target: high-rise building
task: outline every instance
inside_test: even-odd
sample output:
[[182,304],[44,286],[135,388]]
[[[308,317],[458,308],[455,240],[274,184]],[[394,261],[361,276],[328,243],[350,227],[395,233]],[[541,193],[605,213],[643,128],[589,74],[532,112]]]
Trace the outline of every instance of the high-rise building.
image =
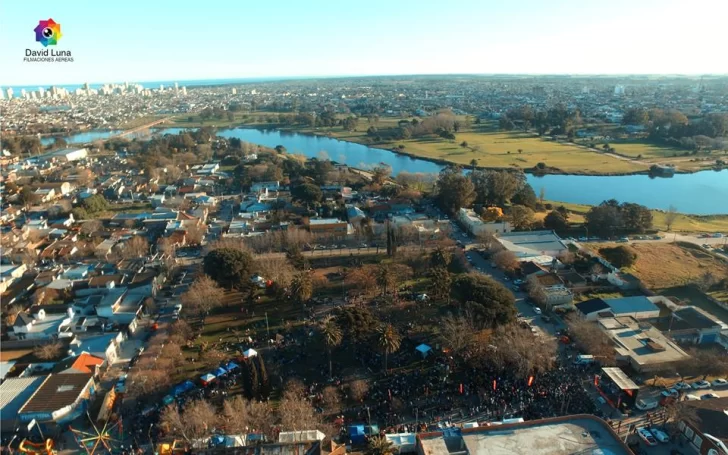
[[183,86],[182,89],[182,95],[185,96],[187,95],[187,91],[185,86]]
[[27,93],[25,89],[21,89],[21,98],[27,98]]
[[45,96],[45,89],[43,87],[39,87],[38,92],[40,98],[46,97]]
[[0,87],[0,100],[5,99],[5,93]]
[[8,99],[12,99],[13,97],[13,93],[14,93],[12,88],[8,88],[6,92],[7,94]]
[[177,82],[175,82],[174,85],[175,93],[178,93],[179,91],[179,87]]
[[160,84],[159,91],[162,92],[164,91],[164,85],[162,84]]
[[622,85],[616,85],[614,89],[614,95],[617,96],[623,96],[625,93],[625,87]]
[[236,88],[232,88],[232,95],[236,95],[237,94],[237,90]]

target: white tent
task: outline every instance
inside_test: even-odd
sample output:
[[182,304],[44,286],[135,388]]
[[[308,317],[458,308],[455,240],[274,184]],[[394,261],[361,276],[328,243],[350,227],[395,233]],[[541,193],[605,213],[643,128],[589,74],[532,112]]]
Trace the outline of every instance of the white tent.
[[247,358],[251,358],[257,356],[257,351],[255,351],[255,350],[251,348],[243,352],[244,357],[247,359]]
[[416,347],[416,350],[424,357],[425,357],[429,354],[432,349],[430,346],[423,343]]

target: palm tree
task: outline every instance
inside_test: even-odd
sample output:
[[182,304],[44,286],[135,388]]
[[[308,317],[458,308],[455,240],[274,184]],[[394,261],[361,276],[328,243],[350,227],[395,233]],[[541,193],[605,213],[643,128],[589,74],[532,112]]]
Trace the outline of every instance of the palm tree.
[[380,327],[377,342],[379,348],[384,354],[384,369],[387,370],[388,355],[397,351],[400,347],[401,338],[395,327],[389,323]]
[[374,437],[370,438],[366,452],[365,450],[366,455],[391,455],[395,453],[395,450],[392,442],[382,435],[381,437]]
[[382,295],[386,296],[390,288],[396,285],[396,278],[391,267],[385,264],[381,264],[377,269],[376,274],[377,283],[382,289]]
[[331,352],[333,348],[341,344],[343,337],[340,327],[335,323],[334,319],[330,317],[323,321],[320,330],[328,352],[329,362],[330,378],[333,377],[332,370],[332,363]]

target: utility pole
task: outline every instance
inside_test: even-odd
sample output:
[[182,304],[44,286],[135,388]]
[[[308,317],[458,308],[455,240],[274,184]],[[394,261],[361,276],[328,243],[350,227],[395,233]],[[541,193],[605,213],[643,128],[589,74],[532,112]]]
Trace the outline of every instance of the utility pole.
[[269,328],[269,324],[268,319],[267,312],[265,312],[266,325],[267,335],[269,339],[270,337]]

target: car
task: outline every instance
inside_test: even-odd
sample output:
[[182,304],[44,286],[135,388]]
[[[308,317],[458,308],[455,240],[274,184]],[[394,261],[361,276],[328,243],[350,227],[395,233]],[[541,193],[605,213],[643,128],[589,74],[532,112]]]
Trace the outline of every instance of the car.
[[642,440],[649,446],[655,446],[659,444],[651,432],[647,429],[643,427],[641,427],[637,429],[637,433]]
[[701,398],[697,396],[692,394],[688,394],[685,396],[685,400],[688,401],[699,401],[700,399]]
[[118,393],[125,393],[126,391],[126,384],[127,374],[122,374],[119,378],[115,386],[115,392]]
[[695,389],[706,389],[711,387],[711,385],[708,381],[702,380],[692,383],[691,386]]
[[662,396],[667,398],[670,397],[677,397],[679,396],[679,392],[677,390],[673,389],[665,389],[667,390],[663,390],[661,393]]
[[662,430],[651,428],[650,431],[655,438],[656,439],[661,443],[665,443],[669,442],[670,439],[668,435],[664,432]]
[[713,387],[724,387],[728,386],[728,380],[721,378],[720,378],[713,380],[712,383],[711,383]]
[[625,237],[623,237],[618,240],[617,239],[617,243],[627,243],[629,242],[629,238]]
[[703,400],[707,400],[716,398],[720,398],[720,396],[714,393],[708,393],[700,396],[700,399]]
[[538,307],[534,307],[534,311],[537,315],[541,315],[542,314],[542,310],[539,308]]
[[690,390],[693,388],[687,383],[682,381],[675,384],[674,384],[673,388],[677,389],[678,390]]
[[514,292],[518,292],[520,291],[520,287],[518,285],[514,285],[513,284],[512,289]]
[[524,282],[524,281],[520,279],[517,279],[512,282],[516,285],[520,285],[519,286],[523,284]]
[[579,239],[577,240],[582,241],[588,241],[588,238],[586,237],[579,237]]

